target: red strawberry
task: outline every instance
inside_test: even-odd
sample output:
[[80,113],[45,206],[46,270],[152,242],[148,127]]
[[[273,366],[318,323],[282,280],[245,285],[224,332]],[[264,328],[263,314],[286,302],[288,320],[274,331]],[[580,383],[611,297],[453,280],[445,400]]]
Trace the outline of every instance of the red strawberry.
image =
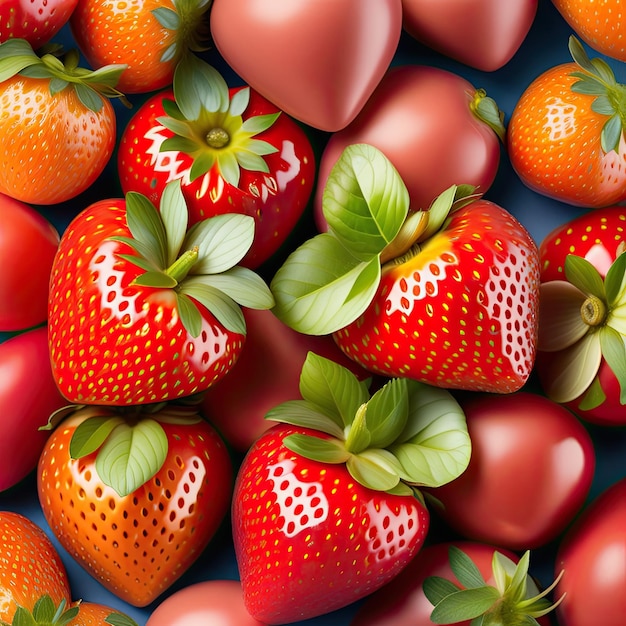
[[323,197],[330,233],[320,234],[296,250],[274,276],[271,285],[277,303],[274,311],[283,321],[300,331],[318,334],[333,332],[336,342],[347,355],[371,371],[388,376],[406,377],[447,388],[506,393],[518,390],[527,381],[534,363],[537,331],[539,264],[537,247],[524,227],[508,211],[485,199],[459,198],[466,191],[453,186],[437,198],[429,210],[408,213],[406,187],[375,148],[356,145],[347,148],[332,172]]
[[[458,477],[469,461],[469,441],[462,412],[448,392],[402,379],[390,381],[370,397],[364,382],[360,382],[348,369],[310,352],[301,372],[302,400],[288,401],[269,412],[268,418],[288,422],[268,429],[249,450],[237,475],[232,512],[234,541],[246,607],[254,618],[271,625],[305,619],[340,608],[376,590],[400,572],[421,547],[427,533],[429,514],[414,487],[419,484],[443,483]],[[427,431],[441,443],[436,451],[421,434]]]
[[228,511],[232,489],[233,471],[229,453],[217,432],[190,407],[173,407],[121,413],[109,407],[84,407],[64,419],[51,434],[38,464],[38,496],[45,518],[60,543],[76,561],[113,593],[128,603],[138,606],[146,606],[173,584],[196,560],[218,529]]
[[269,289],[257,274],[236,265],[248,249],[253,239],[253,218],[240,215],[223,215],[205,220],[186,232],[187,214],[179,183],[174,180],[163,195],[160,212],[142,195],[129,192],[124,199],[103,200],[92,205],[78,215],[63,234],[52,270],[49,304],[49,340],[54,377],[63,395],[73,403],[120,405],[154,403],[190,395],[203,391],[222,377],[237,359],[245,339],[245,322],[239,305],[269,309],[273,302]]

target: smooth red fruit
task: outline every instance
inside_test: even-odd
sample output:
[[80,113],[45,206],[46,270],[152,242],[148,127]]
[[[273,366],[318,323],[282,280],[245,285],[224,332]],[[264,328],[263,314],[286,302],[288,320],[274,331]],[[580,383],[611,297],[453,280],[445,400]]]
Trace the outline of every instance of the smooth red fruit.
[[0,421],[0,491],[6,490],[16,485],[35,469],[40,455],[45,445],[49,432],[39,429],[46,425],[51,414],[62,407],[67,403],[56,386],[51,370],[48,351],[47,330],[42,327],[11,337],[0,344],[0,413],[3,417]]
[[459,400],[465,413],[472,446],[472,454],[468,468],[459,478],[433,491],[433,495],[442,502],[441,517],[465,538],[486,542],[513,550],[533,549],[544,545],[561,533],[583,506],[590,489],[595,467],[595,452],[590,435],[571,412],[543,396],[526,392],[507,395],[484,395]]
[[280,403],[300,397],[299,383],[302,366],[309,351],[333,360],[348,368],[362,378],[368,377],[368,372],[346,357],[336,345],[330,336],[305,335],[292,329],[282,322],[269,310],[259,310],[245,309],[244,313],[247,329],[246,343],[240,357],[230,371],[219,383],[208,390],[202,400],[203,409],[209,419],[232,446],[240,452],[245,452],[260,435],[274,424],[264,419],[265,414]]
[[402,0],[403,10],[403,26],[411,36],[437,51],[456,60],[483,71],[493,71],[501,68],[510,61],[526,37],[536,15],[538,0],[510,0],[505,4],[497,0]]
[[332,132],[347,126],[357,115],[380,81],[391,62],[399,42],[402,25],[402,0],[378,0],[363,11],[362,0],[314,3],[307,0],[292,0],[287,4],[279,0],[214,0],[211,12],[211,33],[217,49],[228,64],[243,80],[286,113],[315,128]]
[[409,192],[411,210],[427,210],[435,198],[452,185],[466,184],[476,186],[479,193],[486,193],[495,179],[500,159],[499,139],[495,131],[472,112],[472,106],[478,96],[476,88],[461,76],[439,68],[417,65],[407,65],[391,68],[355,120],[346,128],[331,135],[320,160],[314,207],[316,224],[320,232],[327,229],[322,213],[322,193],[331,170],[347,146],[356,143],[370,144],[382,151],[398,171]]
[[[233,470],[229,454],[222,440],[206,421],[199,419],[183,424],[162,414],[161,425],[167,437],[167,457],[157,473],[128,495],[121,495],[100,478],[95,452],[81,458],[70,458],[70,442],[78,426],[92,415],[88,408],[65,419],[51,434],[38,464],[38,496],[46,520],[59,542],[78,563],[107,589],[129,604],[143,607],[154,601],[180,577],[200,555],[219,528],[228,510],[232,488]],[[106,409],[98,415],[116,415]],[[158,413],[142,418],[160,419]]]
[[11,623],[17,607],[21,606],[30,611],[40,597],[47,594],[57,606],[62,602],[69,604],[71,599],[71,592],[67,574],[60,556],[49,538],[42,528],[21,514],[10,511],[1,511],[0,516],[0,592],[2,599],[0,606],[0,621]]
[[27,329],[47,321],[48,289],[52,264],[60,239],[59,234],[53,225],[41,214],[28,205],[0,193],[0,211],[2,222],[0,233],[0,265],[2,269],[0,276],[0,331],[15,331]]
[[264,626],[250,615],[244,605],[242,588],[240,582],[235,580],[207,580],[187,586],[175,592],[164,600],[149,616],[146,626],[206,626],[215,624],[221,626]]
[[0,43],[10,38],[25,38],[35,50],[52,39],[68,21],[79,0],[4,0],[0,4]]
[[377,292],[372,302],[360,317],[334,334],[336,342],[345,353],[368,370],[392,377],[403,376],[442,387],[501,393],[517,391],[525,384],[533,367],[536,347],[539,277],[539,264],[536,246],[527,231],[503,207],[479,198],[453,212],[444,227],[404,257],[385,266]]
[[620,478],[597,497],[583,512],[561,542],[556,556],[555,571],[557,575],[563,570],[563,576],[555,592],[559,595],[567,594],[557,610],[558,623],[562,626],[588,626],[593,623],[605,626],[622,626],[626,612],[626,598],[624,591],[626,584],[626,478]]
[[280,624],[310,618],[342,607],[372,592],[390,580],[406,566],[422,545],[428,528],[428,512],[419,500],[412,496],[395,496],[363,487],[351,477],[344,466],[311,461],[288,450],[283,443],[285,436],[296,432],[325,436],[316,431],[279,425],[265,432],[251,448],[243,462],[236,480],[232,512],[233,536],[246,607],[254,618],[270,624]]

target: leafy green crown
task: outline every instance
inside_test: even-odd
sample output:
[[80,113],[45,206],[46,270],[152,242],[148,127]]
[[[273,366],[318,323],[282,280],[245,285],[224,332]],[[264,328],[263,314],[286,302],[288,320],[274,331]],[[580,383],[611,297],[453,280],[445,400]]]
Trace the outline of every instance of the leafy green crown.
[[310,459],[330,464],[345,464],[349,472],[356,481],[371,489],[397,494],[416,494],[416,488],[421,486],[436,487],[455,479],[465,470],[469,462],[471,446],[463,411],[449,391],[406,379],[392,379],[370,396],[368,381],[362,381],[351,371],[333,361],[310,352],[304,362],[300,378],[300,393],[303,399],[284,402],[266,413],[267,419],[320,431],[329,437],[322,437],[311,434],[291,434],[284,439],[284,445],[293,452]]

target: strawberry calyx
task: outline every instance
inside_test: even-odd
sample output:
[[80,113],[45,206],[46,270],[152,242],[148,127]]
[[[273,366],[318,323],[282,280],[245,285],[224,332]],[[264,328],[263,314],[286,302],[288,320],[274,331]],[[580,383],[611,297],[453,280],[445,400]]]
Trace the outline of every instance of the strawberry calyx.
[[211,0],[172,0],[173,8],[162,6],[150,11],[162,28],[175,32],[175,40],[162,54],[161,61],[166,62],[180,58],[190,51],[195,52],[201,52],[207,49],[208,29],[204,24],[203,16],[210,8]]
[[595,112],[608,117],[601,131],[601,147],[606,154],[612,150],[618,151],[623,130],[626,125],[626,85],[618,83],[610,66],[601,58],[589,58],[579,40],[575,36],[570,36],[568,45],[570,53],[575,63],[580,67],[580,71],[574,72],[570,75],[578,79],[570,88],[577,93],[596,96],[590,108]]
[[[55,606],[54,602],[48,594],[44,594],[35,602],[32,612],[22,606],[17,607],[13,618],[10,624],[0,620],[0,626],[64,626],[71,623],[78,615],[80,611],[80,603],[76,603],[68,608],[65,599],[62,599],[58,606]],[[105,623],[114,626],[138,626],[136,622],[130,617],[122,613],[112,611],[104,620]]]
[[347,326],[361,315],[374,299],[385,268],[419,252],[420,245],[444,227],[451,212],[478,198],[474,187],[467,185],[453,185],[436,198],[427,210],[409,211],[409,193],[397,170],[385,155],[372,145],[361,143],[347,146],[329,173],[323,192],[322,209],[329,230],[306,241],[293,251],[273,276],[270,287],[275,299],[274,314],[287,325],[303,334],[322,335],[331,334]]
[[471,624],[497,626],[524,626],[530,624],[538,624],[537,619],[551,612],[562,602],[564,595],[552,604],[546,597],[557,585],[563,573],[547,588],[540,593],[532,577],[528,573],[530,561],[530,553],[526,550],[517,564],[498,551],[494,552],[492,563],[492,571],[495,584],[489,586],[469,556],[456,546],[449,546],[449,560],[452,571],[460,584],[458,585],[446,578],[434,576],[426,578],[423,584],[424,594],[434,607],[430,617],[433,624],[451,624],[471,620]]
[[175,134],[163,142],[159,150],[182,152],[194,159],[190,171],[191,182],[215,167],[226,182],[234,187],[238,186],[242,169],[267,173],[269,169],[264,157],[278,151],[276,147],[256,136],[273,126],[280,113],[251,116],[244,119],[244,114],[249,104],[250,88],[244,87],[236,91],[231,97],[227,83],[217,70],[194,55],[187,55],[177,65],[173,80],[174,101],[165,98],[162,105],[167,115],[159,117],[157,121]]
[[626,405],[626,253],[622,252],[614,261],[603,279],[597,269],[585,258],[570,254],[566,258],[564,266],[565,280],[556,280],[543,283],[540,288],[540,315],[538,349],[544,352],[558,353],[554,369],[558,374],[545,383],[545,392],[552,399],[560,403],[567,403],[584,395],[581,407],[594,408],[604,402],[605,396],[597,377],[603,358],[609,366],[619,383],[621,392],[621,403]]
[[182,324],[190,335],[197,338],[202,328],[202,316],[197,303],[202,305],[229,331],[245,335],[246,327],[241,307],[264,309],[272,308],[274,301],[269,288],[260,276],[250,269],[237,265],[252,245],[254,234],[254,219],[246,215],[233,213],[214,216],[198,222],[188,230],[188,210],[179,179],[166,185],[158,210],[148,198],[137,192],[130,192],[125,195],[128,227],[132,236],[115,236],[110,239],[129,245],[134,254],[117,253],[119,257],[144,270],[133,279],[132,285],[148,289],[170,289],[175,296],[178,313]]
[[489,97],[484,89],[477,89],[473,95],[470,104],[470,109],[477,118],[488,125],[496,134],[502,143],[506,144],[506,128],[504,122],[504,112],[500,110],[497,104],[493,98]]
[[438,487],[458,477],[466,468],[469,462],[471,446],[463,411],[449,391],[405,379],[392,379],[371,395],[367,381],[361,381],[348,369],[330,360],[310,352],[304,362],[300,379],[301,399],[284,402],[267,412],[266,419],[319,431],[320,435],[299,433],[286,436],[283,443],[288,449],[306,458],[323,463],[344,464],[354,480],[371,489],[398,495],[419,495],[418,487]]
[[79,66],[79,54],[77,50],[71,50],[60,56],[55,52],[44,52],[41,57],[34,51],[30,43],[21,38],[12,38],[0,43],[0,83],[18,74],[31,78],[48,80],[50,93],[54,95],[68,88],[73,88],[82,104],[91,111],[99,112],[103,104],[103,98],[117,98],[130,107],[123,93],[116,89],[116,85],[122,73],[128,66],[121,64],[110,64],[93,71]]

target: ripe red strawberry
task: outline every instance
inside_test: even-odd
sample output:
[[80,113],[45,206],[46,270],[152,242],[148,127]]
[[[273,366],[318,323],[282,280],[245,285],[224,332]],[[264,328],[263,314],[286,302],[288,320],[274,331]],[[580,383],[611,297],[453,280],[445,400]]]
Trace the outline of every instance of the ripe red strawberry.
[[22,515],[11,511],[1,511],[0,516],[0,599],[0,622],[11,623],[18,607],[30,612],[42,596],[47,595],[55,604],[70,603],[71,593],[66,572],[61,559],[50,539],[40,527]]
[[[427,533],[430,516],[414,486],[451,481],[466,469],[470,448],[463,414],[449,392],[402,379],[390,381],[371,396],[364,383],[344,367],[310,353],[302,369],[301,388],[303,399],[286,402],[269,412],[267,418],[287,422],[270,428],[253,444],[244,460],[236,480],[232,512],[234,542],[246,607],[254,618],[269,624],[280,624],[309,618],[338,609],[376,590],[399,573],[419,550]],[[434,438],[440,440],[437,449],[429,448]]]
[[626,198],[626,145],[622,131],[622,120],[626,115],[626,106],[623,100],[624,85],[618,84],[609,65],[600,58],[590,60],[579,41],[572,37],[569,46],[574,62],[561,64],[548,69],[531,83],[519,99],[511,115],[508,127],[508,151],[513,168],[525,184],[536,192],[569,204],[591,208],[603,207],[620,202]]
[[536,245],[524,227],[504,209],[484,199],[456,197],[465,191],[453,186],[437,198],[429,210],[407,214],[408,201],[404,185],[383,162],[384,158],[370,147],[351,146],[343,154],[325,190],[325,213],[331,232],[319,235],[296,250],[276,273],[271,284],[277,303],[274,311],[282,319],[300,331],[321,334],[331,332],[342,351],[370,371],[389,376],[406,377],[447,388],[506,393],[520,389],[529,377],[534,363],[536,345],[539,279],[539,261]]
[[60,203],[73,198],[88,188],[103,171],[114,150],[116,138],[116,121],[115,112],[109,98],[123,96],[115,87],[124,66],[107,66],[91,72],[79,66],[77,50],[70,51],[61,59],[48,53],[39,58],[24,39],[9,39],[0,45],[0,177],[0,192],[24,202],[43,205]]
[[128,68],[120,79],[119,87],[126,93],[143,93],[162,88],[171,83],[176,64],[188,53],[203,50],[208,29],[206,14],[210,6],[210,0],[173,0],[165,3],[160,0],[143,0],[139,2],[122,2],[107,0],[79,0],[70,20],[72,34],[85,57],[93,68],[109,64],[127,64]]
[[108,589],[125,601],[136,606],[145,606],[154,600],[177,580],[197,558],[214,535],[228,511],[232,490],[233,468],[228,451],[214,429],[191,409],[173,407],[122,414],[108,407],[83,407],[62,421],[51,434],[38,464],[38,495],[45,518],[60,543],[77,562]]
[[556,402],[563,403],[580,417],[588,421],[608,425],[626,424],[626,339],[624,275],[626,271],[626,212],[623,207],[613,206],[585,213],[557,227],[544,238],[539,249],[541,260],[541,288],[538,347],[536,369],[545,393]]
[[308,204],[315,176],[315,161],[312,147],[303,129],[271,103],[249,87],[229,88],[223,77],[206,63],[191,57],[177,69],[172,90],[157,93],[146,101],[131,118],[121,137],[118,153],[118,171],[122,190],[141,192],[157,204],[166,185],[178,178],[189,207],[191,223],[217,214],[235,212],[253,216],[256,226],[253,244],[241,264],[254,269],[270,258],[287,239]]
[[622,34],[626,26],[621,0],[604,0],[600,2],[590,2],[586,0],[552,0],[554,5],[573,30],[589,45],[601,53],[622,61],[626,61],[626,47]]
[[64,232],[53,264],[49,301],[49,341],[53,374],[62,393],[69,401],[81,404],[128,405],[160,402],[201,392],[221,378],[238,358],[245,340],[245,323],[240,306],[271,308],[273,301],[269,289],[257,274],[236,265],[252,244],[254,223],[252,217],[230,214],[207,219],[188,231],[186,206],[178,182],[173,181],[162,197],[160,212],[143,196],[129,192],[125,198],[98,201],[80,213]]

